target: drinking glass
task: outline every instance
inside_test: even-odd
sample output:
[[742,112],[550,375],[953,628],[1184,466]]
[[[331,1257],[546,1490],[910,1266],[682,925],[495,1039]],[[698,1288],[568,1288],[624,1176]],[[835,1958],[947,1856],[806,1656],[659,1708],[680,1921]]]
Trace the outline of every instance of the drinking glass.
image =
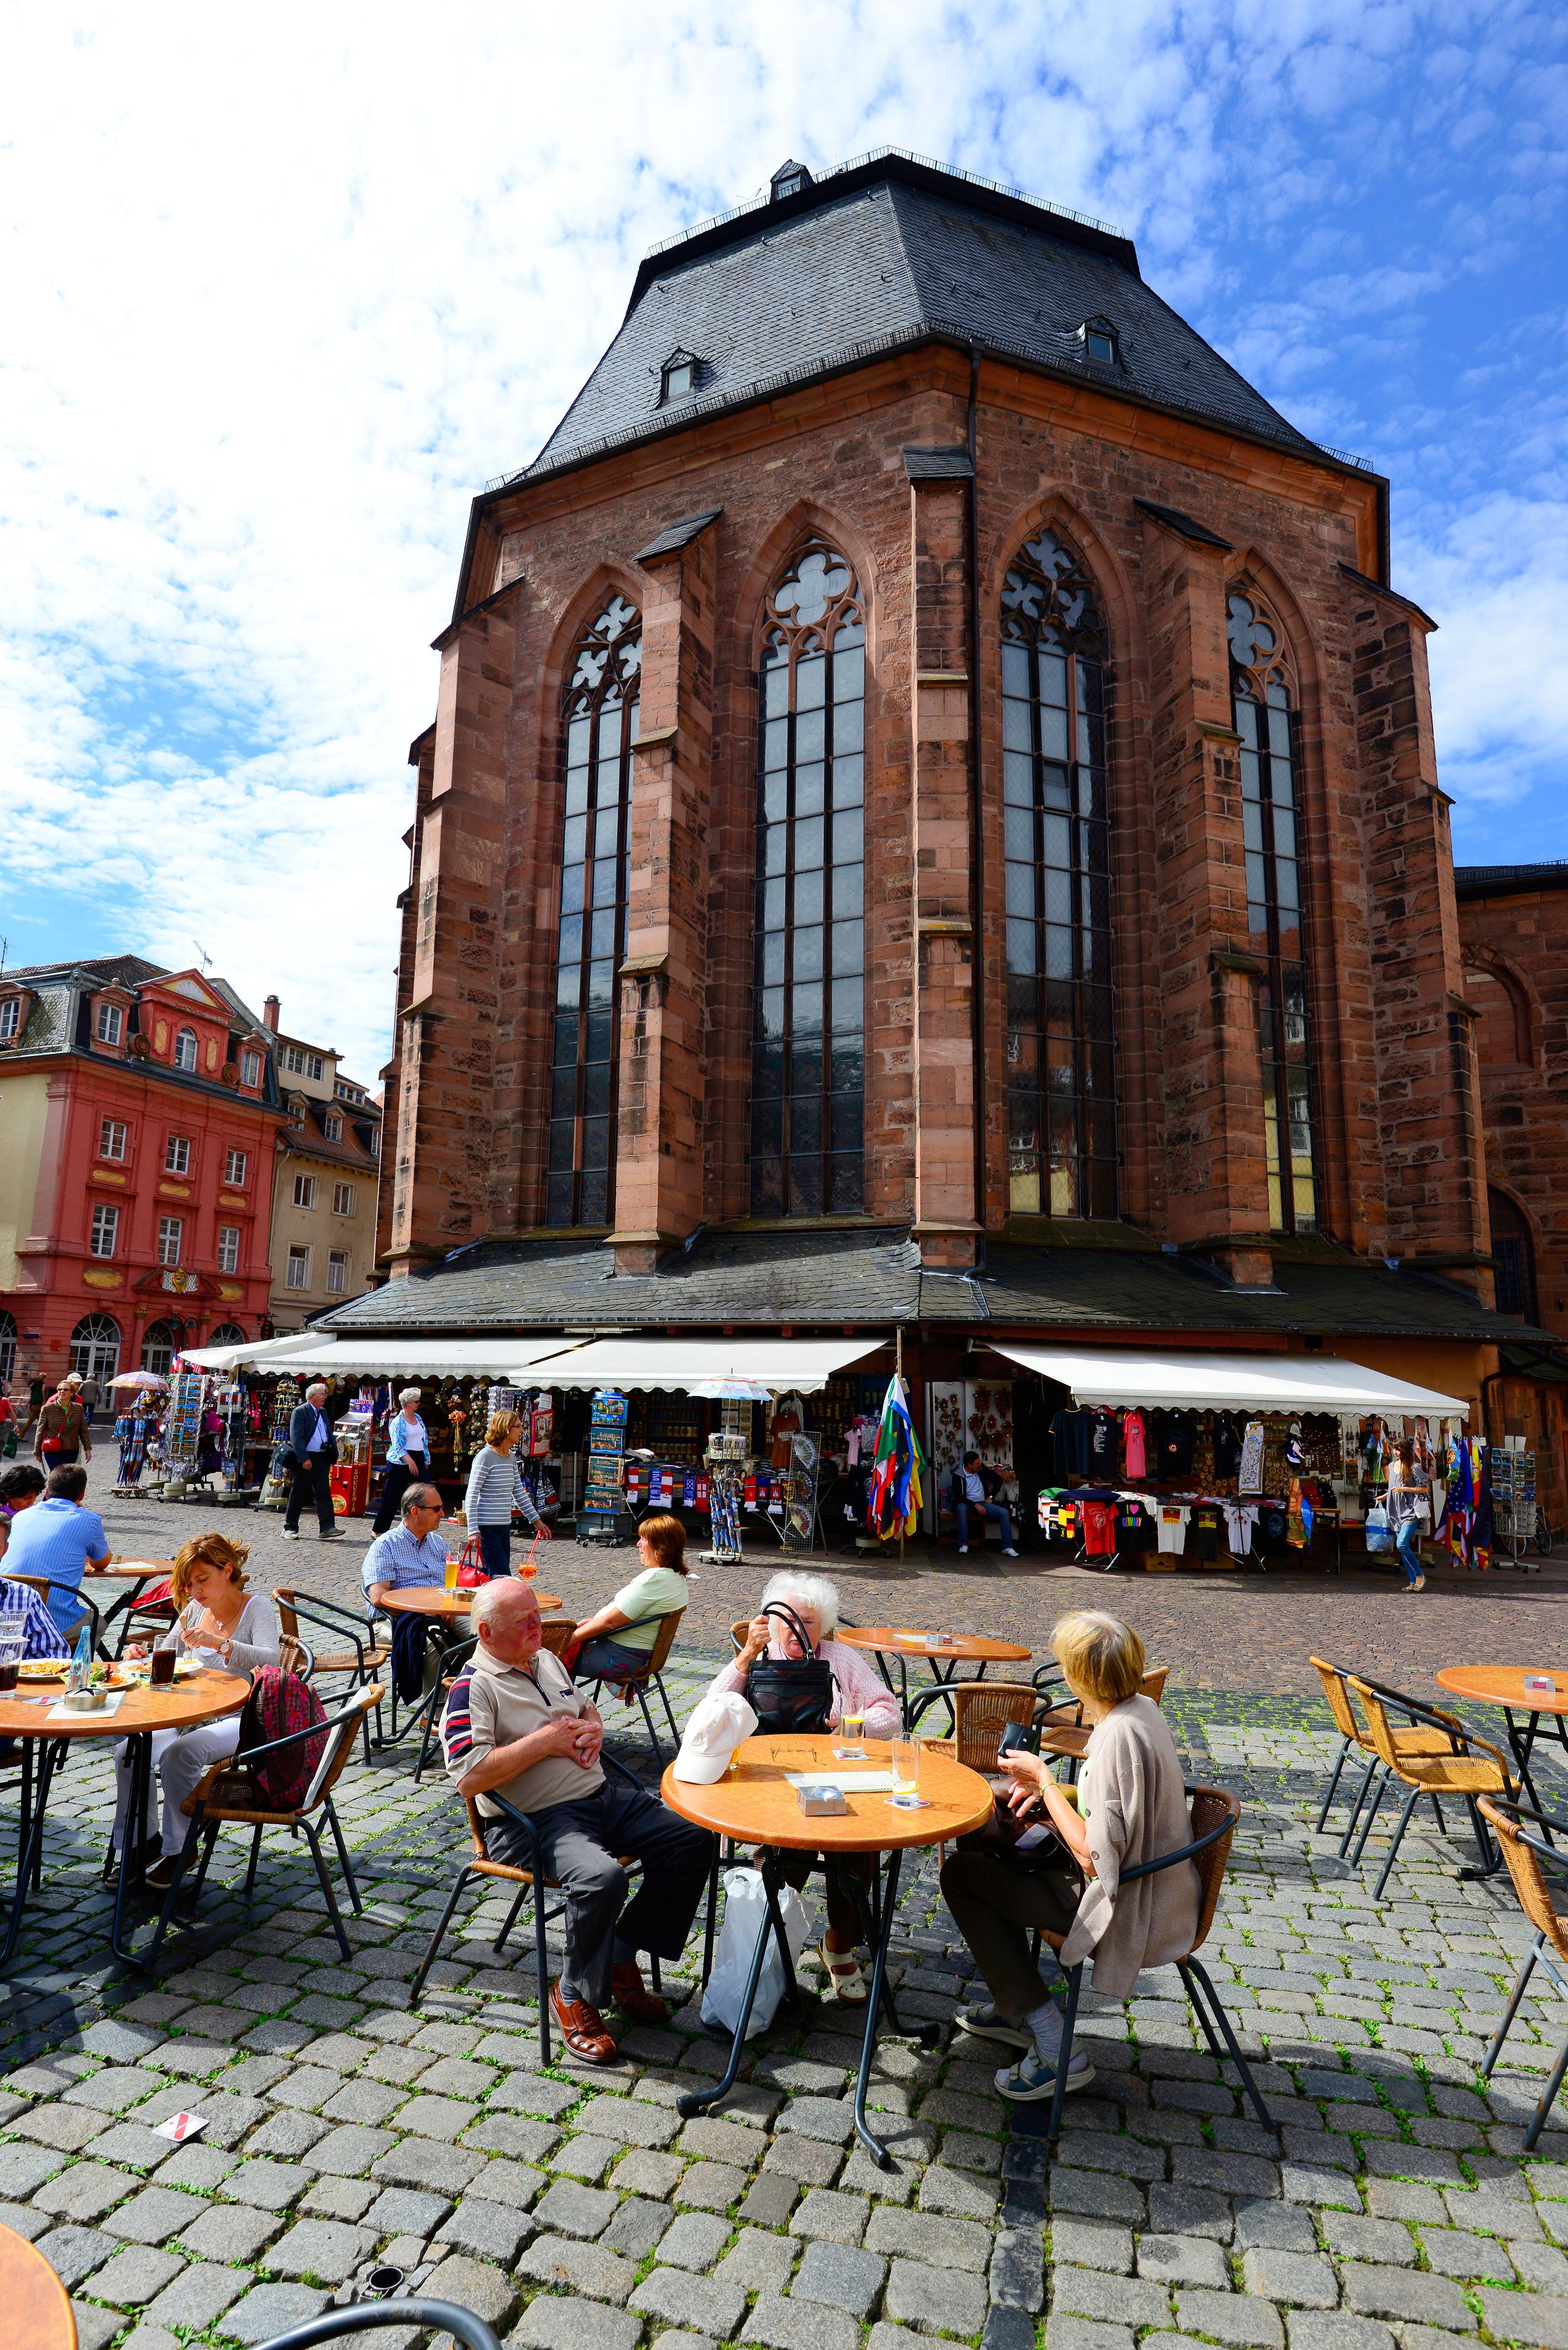
[[0,1616],[0,1690],[9,1690],[16,1686],[19,1667],[26,1647],[26,1618],[17,1613]]
[[852,1703],[841,1711],[840,1742],[835,1744],[832,1750],[835,1759],[863,1761],[867,1759],[862,1739],[865,1709],[863,1704],[858,1705]]
[[444,1587],[449,1592],[455,1591],[460,1563],[459,1557],[449,1553],[446,1562],[444,1575]]
[[888,1801],[901,1808],[923,1807],[919,1794],[920,1748],[919,1739],[901,1730],[891,1742],[890,1766],[894,1793]]

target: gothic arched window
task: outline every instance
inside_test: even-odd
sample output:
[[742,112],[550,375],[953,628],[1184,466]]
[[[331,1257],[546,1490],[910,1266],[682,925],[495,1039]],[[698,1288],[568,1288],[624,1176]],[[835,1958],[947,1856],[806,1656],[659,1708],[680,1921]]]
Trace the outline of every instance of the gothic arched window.
[[617,969],[624,955],[632,741],[638,731],[641,615],[618,594],[612,597],[584,636],[575,653],[564,706],[565,803],[545,1222],[552,1226],[599,1225],[613,1215],[614,1119],[618,1045]]
[[1280,1232],[1316,1230],[1314,1128],[1307,974],[1299,861],[1298,815],[1291,681],[1283,637],[1250,586],[1227,596],[1234,725],[1241,739],[1240,754],[1251,949],[1266,969],[1260,1004],[1270,1227]]
[[762,659],[755,891],[751,1207],[756,1216],[859,1211],[864,1205],[864,606],[850,564],[826,543],[814,537],[800,550],[768,599]]
[[1002,644],[1005,860],[1009,1201],[1012,1211],[1075,1219],[1116,1217],[1117,1159],[1104,691],[1105,631],[1091,581],[1078,556],[1044,530],[1018,551],[1002,589]]
[[1493,1258],[1496,1309],[1500,1314],[1519,1316],[1533,1326],[1538,1320],[1536,1276],[1532,1240],[1528,1221],[1517,1203],[1506,1193],[1492,1186],[1487,1187],[1490,1250]]

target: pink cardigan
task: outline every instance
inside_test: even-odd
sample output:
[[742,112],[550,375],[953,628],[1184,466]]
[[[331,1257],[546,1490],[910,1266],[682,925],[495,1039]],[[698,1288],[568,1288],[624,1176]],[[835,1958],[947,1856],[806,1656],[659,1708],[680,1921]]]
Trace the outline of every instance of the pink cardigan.
[[[830,1664],[837,1693],[829,1719],[829,1727],[836,1726],[840,1717],[840,1700],[846,1698],[862,1705],[865,1711],[864,1736],[877,1740],[890,1740],[900,1728],[901,1719],[898,1700],[888,1689],[867,1659],[860,1652],[826,1638],[820,1645],[818,1654]],[[722,1668],[710,1686],[708,1694],[745,1693],[745,1674],[733,1663]],[[770,1653],[776,1656],[783,1653],[776,1644],[770,1644]]]

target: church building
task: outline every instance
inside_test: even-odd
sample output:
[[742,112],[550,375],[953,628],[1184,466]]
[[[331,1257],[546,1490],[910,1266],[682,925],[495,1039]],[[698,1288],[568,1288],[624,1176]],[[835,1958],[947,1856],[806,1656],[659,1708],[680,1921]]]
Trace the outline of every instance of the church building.
[[1147,284],[1128,237],[1012,190],[888,151],[816,177],[790,161],[759,199],[657,247],[639,268],[620,329],[540,454],[474,499],[430,730],[419,737],[377,1242],[386,1285],[330,1318],[339,1332],[819,1332],[907,1339],[906,1363],[942,1378],[976,1346],[1027,1337],[1335,1354],[1476,1403],[1497,1346],[1477,1056],[1431,718],[1424,613],[1394,587],[1387,481],[1296,429]]

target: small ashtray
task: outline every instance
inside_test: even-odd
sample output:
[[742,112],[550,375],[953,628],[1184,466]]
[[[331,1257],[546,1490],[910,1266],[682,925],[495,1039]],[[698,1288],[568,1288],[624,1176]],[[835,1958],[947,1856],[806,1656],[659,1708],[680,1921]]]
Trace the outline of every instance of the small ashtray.
[[825,1783],[814,1787],[803,1787],[796,1790],[800,1810],[805,1816],[827,1816],[846,1814],[848,1807],[843,1793],[837,1786]]
[[67,1693],[63,1701],[65,1710],[80,1712],[102,1710],[107,1702],[107,1690],[86,1688]]

